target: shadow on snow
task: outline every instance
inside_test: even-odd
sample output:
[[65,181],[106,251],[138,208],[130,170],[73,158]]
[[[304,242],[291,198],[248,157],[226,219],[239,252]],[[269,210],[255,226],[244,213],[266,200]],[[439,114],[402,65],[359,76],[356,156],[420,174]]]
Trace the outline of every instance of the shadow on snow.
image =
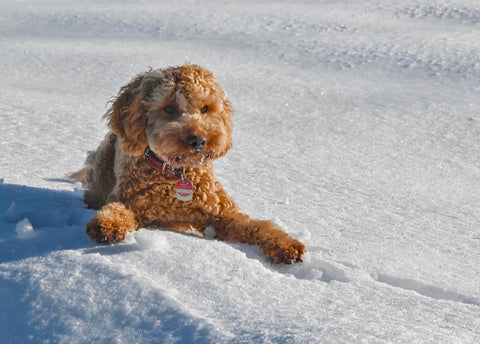
[[[24,259],[26,258],[40,256],[52,251],[83,248],[90,246],[90,241],[85,234],[85,224],[94,215],[94,211],[87,209],[83,201],[83,194],[79,192],[60,191],[8,184],[0,184],[0,263]],[[31,224],[33,231],[29,231],[28,235],[21,235],[22,226],[25,226],[25,222]]]

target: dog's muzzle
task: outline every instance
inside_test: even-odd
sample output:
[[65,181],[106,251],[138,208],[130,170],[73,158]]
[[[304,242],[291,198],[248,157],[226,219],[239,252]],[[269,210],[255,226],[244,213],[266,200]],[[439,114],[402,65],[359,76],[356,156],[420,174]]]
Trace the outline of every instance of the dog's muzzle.
[[187,138],[187,142],[194,150],[199,151],[203,149],[206,144],[207,141],[205,137],[201,136],[193,135],[189,135]]

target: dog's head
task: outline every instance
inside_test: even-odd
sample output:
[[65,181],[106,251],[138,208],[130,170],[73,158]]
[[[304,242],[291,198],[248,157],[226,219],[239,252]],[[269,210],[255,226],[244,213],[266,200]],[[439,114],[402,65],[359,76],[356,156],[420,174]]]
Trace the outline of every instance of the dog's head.
[[232,127],[231,117],[232,111],[224,90],[219,86],[213,73],[196,65],[186,64],[185,65],[150,71],[139,75],[120,90],[119,95],[106,115],[111,129],[121,140],[121,150],[128,155],[141,156],[149,145],[157,157],[174,167],[193,167],[200,166],[207,161],[216,159],[226,154],[232,145],[231,137]]

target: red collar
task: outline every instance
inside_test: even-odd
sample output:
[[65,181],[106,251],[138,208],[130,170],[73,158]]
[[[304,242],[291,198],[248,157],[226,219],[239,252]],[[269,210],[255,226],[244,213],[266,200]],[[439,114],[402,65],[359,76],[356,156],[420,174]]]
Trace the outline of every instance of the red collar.
[[162,171],[162,172],[170,174],[175,176],[179,179],[183,179],[183,174],[181,169],[176,169],[172,167],[171,167],[163,161],[159,159],[158,158],[151,149],[147,146],[145,150],[144,155],[146,160],[149,164],[151,168]]

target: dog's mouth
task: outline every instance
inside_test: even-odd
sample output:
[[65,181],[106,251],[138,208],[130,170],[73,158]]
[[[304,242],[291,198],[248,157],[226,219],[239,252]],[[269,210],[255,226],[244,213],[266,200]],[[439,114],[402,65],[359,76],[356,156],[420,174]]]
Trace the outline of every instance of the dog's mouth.
[[200,167],[204,165],[208,160],[213,160],[214,156],[213,152],[207,151],[201,151],[193,150],[189,152],[181,154],[177,154],[171,159],[167,158],[166,161],[176,168],[191,167]]
[[207,161],[215,159],[214,151],[206,150],[199,151],[197,150],[192,150],[188,152],[181,153],[167,154],[161,154],[151,150],[155,157],[157,159],[168,166],[175,169],[190,168],[198,168],[204,165]]

